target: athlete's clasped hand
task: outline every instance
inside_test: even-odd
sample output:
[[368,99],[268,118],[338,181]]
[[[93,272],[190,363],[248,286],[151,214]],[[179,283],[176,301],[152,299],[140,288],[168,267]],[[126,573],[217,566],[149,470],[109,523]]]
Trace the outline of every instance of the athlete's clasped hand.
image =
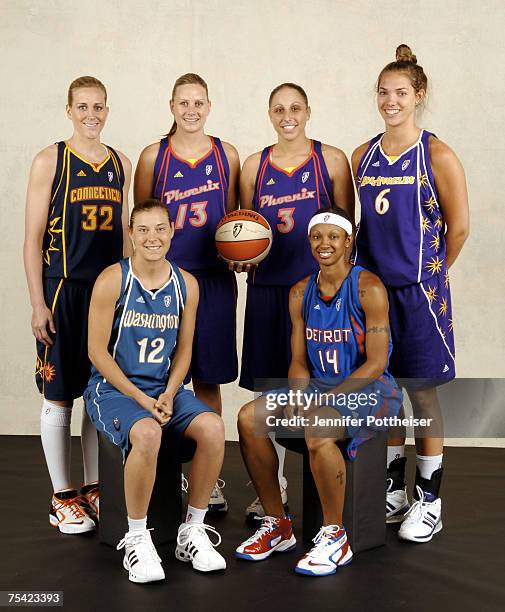
[[153,412],[154,417],[163,425],[167,423],[171,419],[173,411],[173,396],[167,392],[163,392],[158,398],[154,405]]

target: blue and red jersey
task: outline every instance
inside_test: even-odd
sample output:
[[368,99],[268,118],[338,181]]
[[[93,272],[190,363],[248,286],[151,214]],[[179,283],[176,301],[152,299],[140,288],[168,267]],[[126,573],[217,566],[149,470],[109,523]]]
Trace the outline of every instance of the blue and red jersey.
[[66,278],[79,281],[94,282],[99,274],[107,267],[121,259],[123,246],[122,216],[124,172],[119,156],[111,147],[104,146],[107,155],[101,163],[96,164],[87,161],[71,149],[65,141],[57,142],[57,165],[52,187],[48,219],[43,241],[43,278]]
[[178,157],[171,147],[169,137],[165,137],[161,141],[154,167],[153,196],[167,205],[175,227],[175,232],[170,249],[170,261],[174,261],[178,266],[190,271],[216,269],[226,269],[227,265],[218,259],[214,237],[217,224],[226,213],[229,179],[229,165],[220,138],[211,137],[211,147],[208,153],[193,163]]
[[302,278],[317,271],[317,264],[311,254],[307,233],[309,220],[318,209],[333,205],[332,183],[322,153],[321,142],[311,141],[311,154],[304,162],[290,172],[277,166],[272,160],[272,145],[263,149],[255,184],[252,208],[262,214],[270,224],[273,235],[273,243],[269,254],[249,276],[248,281],[256,285],[277,286],[291,286]]
[[438,197],[429,157],[429,132],[422,129],[418,141],[398,157],[388,157],[381,147],[382,133],[373,138],[359,164],[357,173],[358,193],[361,206],[361,217],[355,242],[354,262],[377,274],[387,286],[404,286],[428,280],[445,269],[445,224]]

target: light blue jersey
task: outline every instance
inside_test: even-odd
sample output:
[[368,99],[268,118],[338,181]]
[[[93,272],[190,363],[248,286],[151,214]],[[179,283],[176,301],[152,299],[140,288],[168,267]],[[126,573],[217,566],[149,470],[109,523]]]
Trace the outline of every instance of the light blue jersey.
[[[186,297],[186,288],[181,272],[177,266],[171,264],[171,274],[169,279],[161,288],[154,290],[146,289],[133,272],[130,258],[120,261],[122,273],[121,293],[116,304],[111,335],[108,350],[124,374],[139,388],[146,391],[166,384],[175,348]],[[93,366],[89,386],[99,385],[101,393],[114,388]]]

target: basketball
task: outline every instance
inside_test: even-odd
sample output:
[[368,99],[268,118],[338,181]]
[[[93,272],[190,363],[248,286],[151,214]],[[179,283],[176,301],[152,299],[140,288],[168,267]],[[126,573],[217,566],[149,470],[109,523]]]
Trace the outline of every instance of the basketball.
[[225,215],[218,224],[215,235],[216,248],[221,256],[228,261],[249,264],[258,264],[268,255],[272,242],[272,233],[269,223],[261,214],[251,210],[236,210]]

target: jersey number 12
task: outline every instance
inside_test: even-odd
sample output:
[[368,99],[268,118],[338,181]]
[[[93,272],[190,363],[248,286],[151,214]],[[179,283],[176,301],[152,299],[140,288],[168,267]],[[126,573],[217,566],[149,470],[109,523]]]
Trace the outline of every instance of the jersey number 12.
[[150,341],[150,349],[148,352],[148,340],[150,340],[146,337],[136,342],[140,345],[139,356],[139,363],[162,363],[164,358],[160,354],[163,350],[166,341],[162,338],[156,338]]

